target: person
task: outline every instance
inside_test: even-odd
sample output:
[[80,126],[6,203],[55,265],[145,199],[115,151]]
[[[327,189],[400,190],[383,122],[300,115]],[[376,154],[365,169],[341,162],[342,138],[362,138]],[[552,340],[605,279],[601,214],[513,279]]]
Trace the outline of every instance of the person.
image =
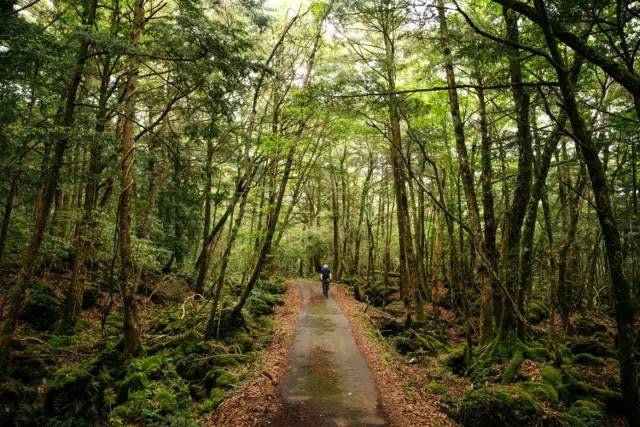
[[329,283],[332,278],[331,271],[328,265],[327,266],[326,264],[321,267],[320,272],[320,278],[322,282],[322,285],[323,293],[326,299],[328,297]]

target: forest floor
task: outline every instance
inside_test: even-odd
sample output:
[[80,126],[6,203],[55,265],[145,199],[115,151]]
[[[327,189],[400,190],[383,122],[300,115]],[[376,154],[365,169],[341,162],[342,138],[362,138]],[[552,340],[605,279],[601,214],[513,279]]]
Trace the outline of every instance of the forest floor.
[[355,301],[349,292],[338,285],[332,285],[328,300],[323,297],[319,283],[303,279],[289,281],[285,304],[276,314],[277,327],[273,341],[254,376],[221,405],[209,420],[209,425],[262,426],[267,425],[290,426],[343,426],[354,425],[377,426],[442,426],[455,424],[441,409],[438,397],[416,389],[418,383],[426,384],[424,377],[418,378],[417,373],[394,356],[395,352],[385,346],[384,340],[377,340],[375,330],[367,319],[366,306]]

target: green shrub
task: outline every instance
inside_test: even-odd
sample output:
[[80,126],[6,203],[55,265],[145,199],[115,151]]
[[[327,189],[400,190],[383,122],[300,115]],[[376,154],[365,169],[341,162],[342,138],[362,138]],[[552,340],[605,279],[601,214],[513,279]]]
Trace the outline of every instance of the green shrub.
[[461,425],[468,427],[500,427],[523,426],[536,426],[542,423],[544,413],[541,407],[528,393],[518,386],[508,385],[500,385],[502,386],[485,387],[474,390],[463,398],[460,406],[459,417]]

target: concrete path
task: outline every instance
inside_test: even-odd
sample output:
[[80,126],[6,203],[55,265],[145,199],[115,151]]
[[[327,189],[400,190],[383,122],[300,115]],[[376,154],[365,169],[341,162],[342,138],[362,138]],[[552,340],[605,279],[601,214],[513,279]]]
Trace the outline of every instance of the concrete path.
[[280,387],[286,406],[277,419],[277,424],[283,426],[380,426],[387,425],[386,417],[379,403],[374,380],[362,354],[357,347],[346,318],[330,294],[328,299],[323,298],[320,281],[299,281],[297,284],[303,297],[303,304],[300,321],[295,334],[291,364],[286,378]]

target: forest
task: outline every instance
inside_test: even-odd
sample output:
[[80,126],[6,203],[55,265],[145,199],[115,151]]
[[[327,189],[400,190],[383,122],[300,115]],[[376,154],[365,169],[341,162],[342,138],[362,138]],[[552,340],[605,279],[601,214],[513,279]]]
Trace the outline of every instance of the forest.
[[[376,425],[407,426],[640,426],[640,320],[640,217],[639,213],[640,87],[640,3],[625,0],[0,0],[0,426]],[[331,267],[330,297],[320,297],[320,266]],[[312,390],[302,404],[295,400],[298,380]],[[363,373],[344,391],[344,370]],[[368,422],[349,399],[370,410]]]

